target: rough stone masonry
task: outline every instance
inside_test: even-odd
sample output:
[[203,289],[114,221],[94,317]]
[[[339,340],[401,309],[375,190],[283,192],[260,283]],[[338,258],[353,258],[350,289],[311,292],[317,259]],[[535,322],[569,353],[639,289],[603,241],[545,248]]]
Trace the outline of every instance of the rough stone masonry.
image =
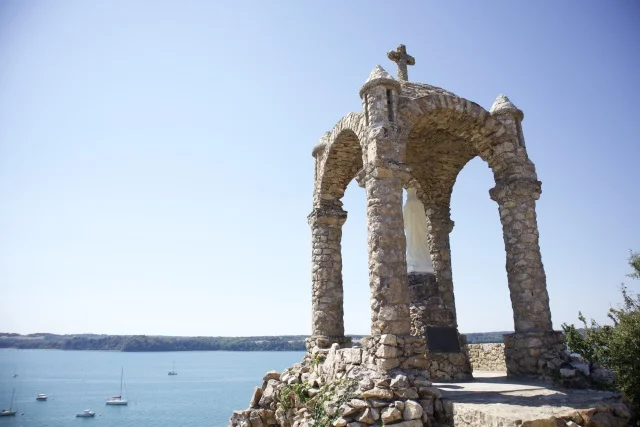
[[[450,198],[457,175],[468,161],[475,157],[483,159],[492,170],[496,184],[489,194],[497,203],[504,236],[508,284],[514,316],[514,333],[505,340],[508,374],[514,376],[540,377],[550,375],[541,355],[555,353],[564,346],[562,333],[553,331],[544,269],[539,248],[535,204],[542,191],[533,164],[528,158],[521,125],[524,114],[503,95],[498,96],[490,111],[440,88],[408,81],[407,66],[416,62],[402,46],[387,55],[399,66],[399,80],[395,79],[380,66],[376,66],[360,90],[363,110],[347,115],[322,137],[314,149],[315,171],[313,210],[309,217],[313,237],[312,278],[313,340],[327,348],[334,343],[347,347],[351,341],[344,336],[341,240],[341,228],[347,218],[341,199],[348,184],[354,179],[366,190],[372,337],[382,334],[429,337],[426,342],[428,359],[439,362],[431,367],[433,379],[462,379],[471,377],[471,369],[464,347],[464,340],[458,333],[449,238],[454,225],[450,215]],[[434,273],[407,274],[406,239],[403,223],[402,194],[404,188],[413,188],[424,206],[428,247]],[[429,339],[458,340],[445,353]]]
[[[562,333],[553,331],[544,269],[539,248],[535,204],[542,191],[534,166],[528,157],[521,126],[524,114],[501,94],[488,112],[477,104],[437,87],[408,81],[407,65],[416,64],[403,45],[387,56],[398,64],[399,80],[377,65],[359,91],[363,109],[345,116],[312,148],[315,161],[313,208],[308,218],[312,233],[312,335],[307,341],[307,351],[302,361],[282,373],[270,372],[255,390],[248,409],[234,412],[229,425],[236,427],[262,427],[272,425],[287,427],[364,427],[370,425],[412,427],[461,424],[482,425],[468,420],[485,417],[475,412],[465,421],[457,421],[454,400],[445,398],[433,381],[471,380],[472,370],[465,338],[458,332],[449,237],[454,225],[450,212],[450,199],[457,175],[468,161],[479,156],[491,168],[496,183],[489,196],[497,203],[505,242],[507,279],[512,303],[515,333],[505,336],[504,351],[506,369],[509,377],[564,378],[564,385],[588,385],[588,377],[565,352]],[[341,243],[342,227],[348,217],[341,200],[348,184],[355,179],[366,193],[371,332],[357,347],[344,334],[344,319]],[[402,200],[404,189],[412,189],[424,207],[426,226],[414,228],[427,231],[426,243],[433,270],[408,273]],[[588,425],[589,419],[560,418],[557,423],[532,425]],[[619,419],[627,419],[622,407]]]

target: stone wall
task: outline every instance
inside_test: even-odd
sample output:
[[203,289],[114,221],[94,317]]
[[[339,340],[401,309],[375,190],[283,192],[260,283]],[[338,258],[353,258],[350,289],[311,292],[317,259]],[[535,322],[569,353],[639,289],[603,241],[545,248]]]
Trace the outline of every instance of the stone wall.
[[[230,427],[311,427],[315,425],[342,427],[350,426],[365,427],[372,425],[393,425],[397,427],[414,427],[451,425],[452,413],[441,393],[429,380],[429,373],[426,369],[425,346],[423,337],[385,335],[363,338],[362,347],[342,348],[335,342],[329,350],[314,345],[300,362],[282,373],[270,372],[264,377],[262,386],[255,389],[248,409],[234,412],[229,423]],[[306,345],[313,346],[313,340],[308,340]]]
[[[434,273],[417,273],[413,272],[408,275],[409,282],[411,329],[411,334],[415,336],[428,337],[427,332],[427,327],[445,327],[457,330],[455,310],[453,302],[446,296],[450,294],[447,287],[441,288]],[[472,370],[467,356],[464,350],[466,340],[463,335],[458,334],[461,352],[442,353],[430,351],[427,337],[427,357],[429,362],[428,369],[431,374],[431,380],[437,381],[466,380],[471,378]]]
[[467,350],[471,364],[474,371],[497,371],[506,372],[506,366],[504,348],[504,344],[467,344]]

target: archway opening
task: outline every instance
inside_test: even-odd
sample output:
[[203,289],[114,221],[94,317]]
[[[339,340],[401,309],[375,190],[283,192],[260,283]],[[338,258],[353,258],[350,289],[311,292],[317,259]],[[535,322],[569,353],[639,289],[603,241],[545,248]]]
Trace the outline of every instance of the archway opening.
[[343,197],[343,207],[348,213],[347,220],[343,226],[342,248],[344,303],[345,335],[369,335],[371,326],[368,254],[366,204],[366,193],[354,179],[348,186]]
[[[487,118],[488,114],[471,114],[458,109],[445,107],[432,109],[413,119],[407,143],[407,162],[411,167],[413,178],[421,185],[423,202],[443,230],[450,227],[449,219],[454,225],[449,236],[438,231],[439,247],[430,247],[435,266],[435,257],[440,257],[440,265],[437,269],[438,286],[443,298],[450,297],[449,303],[445,302],[446,309],[454,311],[459,333],[502,331],[513,329],[513,315],[505,267],[505,254],[502,229],[496,204],[489,198],[488,190],[495,185],[491,168],[477,155],[492,143],[487,138],[490,132],[479,117]],[[448,246],[450,252],[442,257],[442,250]],[[452,198],[454,187],[456,196]],[[452,105],[459,101],[451,100]]]
[[495,185],[493,175],[485,162],[477,156],[467,164],[459,174],[454,185],[451,200],[451,217],[455,224],[450,237],[453,277],[459,331],[464,334],[473,333],[505,332],[513,330],[513,315],[505,265],[505,251],[502,228],[496,203],[489,198],[488,190]]

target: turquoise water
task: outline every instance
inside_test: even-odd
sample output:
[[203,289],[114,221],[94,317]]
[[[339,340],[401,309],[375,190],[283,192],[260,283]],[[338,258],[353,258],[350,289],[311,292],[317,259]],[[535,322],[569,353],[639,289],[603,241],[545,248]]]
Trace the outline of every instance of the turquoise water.
[[[15,417],[0,417],[0,427],[127,426],[155,426],[159,427],[192,426],[226,427],[232,411],[247,408],[254,387],[261,384],[262,377],[269,369],[281,371],[302,359],[304,352],[187,352],[129,353],[94,351],[20,350],[0,350],[0,409],[9,407],[13,387],[15,387],[14,409],[18,411]],[[129,406],[105,406],[106,398],[119,394],[120,368],[124,368],[125,398],[129,399]],[[94,418],[75,418],[75,414],[89,408],[97,414]],[[41,402],[34,399],[38,393],[48,394],[48,401]],[[177,376],[168,376],[174,360]],[[19,378],[12,378],[15,371]]]

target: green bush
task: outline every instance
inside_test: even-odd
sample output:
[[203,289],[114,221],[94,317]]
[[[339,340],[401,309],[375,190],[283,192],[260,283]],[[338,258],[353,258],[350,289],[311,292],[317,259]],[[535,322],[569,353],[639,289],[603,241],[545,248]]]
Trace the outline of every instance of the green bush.
[[[579,312],[579,319],[585,327],[581,333],[574,325],[562,324],[566,336],[567,344],[571,351],[579,354],[592,365],[596,363],[617,372],[616,385],[636,406],[640,406],[640,294],[632,294],[623,283],[621,287],[623,302],[618,308],[610,308],[608,316],[614,325],[600,325],[592,319],[589,326],[583,315]],[[640,278],[640,253],[631,253],[629,263],[634,271],[628,276],[635,279]]]

